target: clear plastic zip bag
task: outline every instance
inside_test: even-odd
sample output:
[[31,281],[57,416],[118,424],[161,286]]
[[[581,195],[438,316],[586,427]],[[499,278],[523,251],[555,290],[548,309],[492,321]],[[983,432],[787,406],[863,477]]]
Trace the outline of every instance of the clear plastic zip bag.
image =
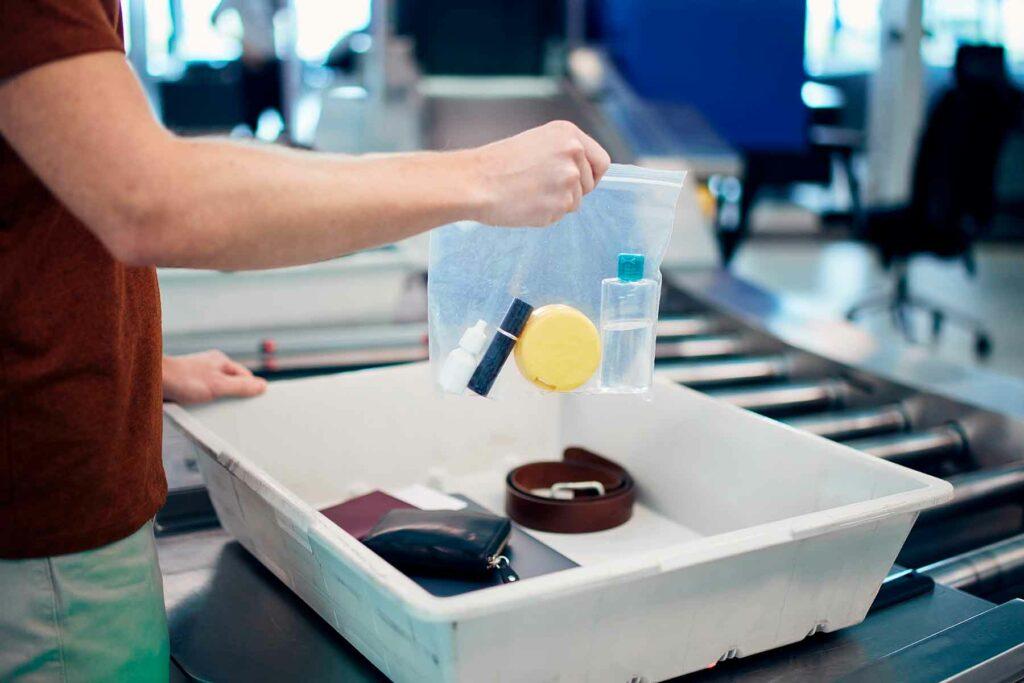
[[684,172],[656,170],[613,164],[594,190],[583,199],[579,209],[546,228],[497,228],[473,222],[460,222],[438,228],[431,233],[428,282],[428,306],[430,361],[436,386],[444,393],[489,395],[498,375],[515,372],[544,392],[646,393],[650,390],[661,280],[660,266],[671,236]]

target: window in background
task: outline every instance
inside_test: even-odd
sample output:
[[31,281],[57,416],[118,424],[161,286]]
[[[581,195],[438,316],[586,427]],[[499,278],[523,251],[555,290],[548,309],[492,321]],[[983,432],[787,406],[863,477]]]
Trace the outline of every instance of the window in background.
[[1004,45],[1011,68],[1019,74],[1024,70],[1024,0],[927,0],[925,11],[925,28],[931,35],[925,42],[923,52],[926,63],[938,66],[950,66],[954,63],[957,46],[961,43],[981,43]]
[[881,0],[808,0],[805,40],[805,66],[810,77],[869,71],[876,67],[879,59],[879,12]]
[[1019,74],[1024,73],[1024,0],[1004,0],[1002,7],[1002,13],[1000,24],[1003,40],[1008,50],[1010,63],[1014,66],[1014,71]]
[[[237,38],[242,31],[235,15],[225,16],[215,27],[211,22],[212,13],[221,0],[142,0],[145,9],[146,29],[146,65],[149,76],[160,77],[175,74],[187,61],[226,61],[236,59],[240,53],[240,46]],[[129,8],[133,3],[123,0],[123,5]]]
[[[926,35],[922,45],[922,55],[926,65],[938,67],[950,67],[954,63],[957,46],[962,43],[987,43],[1005,45],[1009,61],[1018,73],[1024,70],[1024,0],[925,0],[923,18]],[[879,12],[882,0],[808,0],[805,48],[805,66],[811,77],[871,71],[877,66],[880,35]]]
[[[188,61],[226,61],[237,59],[240,53],[241,23],[235,11],[224,12],[218,19],[216,26],[210,20],[220,0],[142,0],[145,6],[148,74],[157,77],[173,75]],[[296,39],[296,53],[302,61],[321,64],[337,42],[349,33],[366,28],[370,19],[370,0],[291,0],[290,5],[294,12]],[[287,12],[281,12],[275,24],[279,47],[290,41],[280,39],[289,31]],[[131,2],[122,0],[127,13]]]
[[306,62],[322,63],[336,43],[344,36],[367,27],[370,20],[370,0],[327,1],[323,0],[292,0],[295,15],[296,35],[296,51],[299,58]]
[[[241,50],[238,38],[241,34],[241,28],[236,15],[232,12],[233,18],[224,17],[228,23],[219,22],[217,27],[211,21],[213,12],[219,4],[219,0],[179,0],[180,15],[177,19],[176,56],[183,61],[222,61],[237,59]],[[161,0],[150,0],[150,4],[157,4]],[[170,5],[166,0],[162,4]]]

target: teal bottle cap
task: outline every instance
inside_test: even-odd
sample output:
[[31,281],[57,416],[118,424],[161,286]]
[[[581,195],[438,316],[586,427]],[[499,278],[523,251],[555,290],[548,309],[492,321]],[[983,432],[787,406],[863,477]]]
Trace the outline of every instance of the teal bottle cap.
[[618,278],[623,281],[628,282],[637,281],[643,279],[645,259],[642,254],[620,253],[618,256]]

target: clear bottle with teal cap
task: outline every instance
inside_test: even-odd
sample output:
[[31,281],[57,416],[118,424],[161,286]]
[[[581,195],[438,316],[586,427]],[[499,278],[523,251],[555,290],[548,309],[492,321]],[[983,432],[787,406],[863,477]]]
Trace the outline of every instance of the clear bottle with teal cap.
[[644,277],[645,259],[642,254],[622,253],[618,255],[617,277],[602,280],[601,317],[602,355],[600,379],[600,389],[616,393],[637,393],[646,391],[651,387],[653,368],[656,314],[661,288],[656,280]]

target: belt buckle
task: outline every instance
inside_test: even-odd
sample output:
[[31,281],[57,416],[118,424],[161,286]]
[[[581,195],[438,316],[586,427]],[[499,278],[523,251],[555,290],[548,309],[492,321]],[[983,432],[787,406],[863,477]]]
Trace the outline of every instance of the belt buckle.
[[544,488],[532,489],[530,492],[535,495],[556,500],[571,500],[575,499],[577,492],[592,491],[598,496],[604,496],[607,491],[601,482],[594,480],[570,482],[557,482],[552,484],[550,488]]

